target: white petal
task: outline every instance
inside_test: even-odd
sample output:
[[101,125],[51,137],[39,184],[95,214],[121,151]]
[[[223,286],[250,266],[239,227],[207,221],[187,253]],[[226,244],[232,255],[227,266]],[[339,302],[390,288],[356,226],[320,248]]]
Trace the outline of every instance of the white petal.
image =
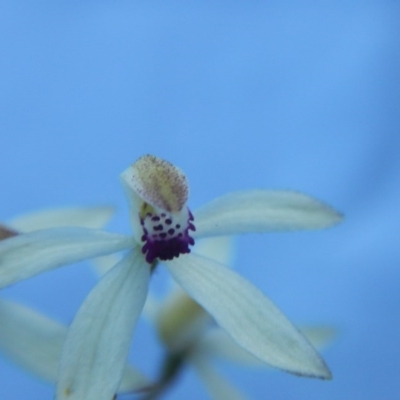
[[285,191],[271,191],[256,190],[231,193],[216,199],[194,213],[196,230],[192,235],[196,238],[211,236],[230,235],[245,233],[290,230],[317,229],[328,227],[341,221],[342,216],[333,209],[317,200],[300,193]]
[[[197,347],[201,353],[206,354],[210,357],[216,357],[251,367],[265,367],[266,365],[257,358],[240,346],[223,330],[219,328],[215,328],[208,331],[198,342]],[[331,342],[337,331],[334,328],[326,326],[305,326],[300,328],[300,330],[303,334],[316,349],[321,350]]]
[[0,242],[0,287],[4,287],[18,281],[35,275],[41,272],[79,261],[130,248],[133,244],[133,238],[97,230],[81,228],[55,228],[18,235]]
[[77,314],[70,328],[64,348],[60,365],[60,372],[57,390],[57,400],[110,400],[116,392],[120,382],[128,354],[134,327],[143,307],[147,293],[150,270],[150,266],[146,263],[139,249],[135,249],[101,279],[99,283],[92,291],[84,302]]
[[204,239],[196,242],[195,246],[193,250],[196,254],[209,258],[222,264],[227,266],[231,266],[233,262],[234,254],[233,244],[234,240],[231,236],[223,236],[219,237],[216,237]]
[[329,370],[319,355],[303,336],[268,298],[263,295],[257,288],[229,269],[208,259],[193,254],[180,257],[170,262],[165,263],[176,280],[188,293],[191,297],[205,308],[215,319],[218,324],[240,345],[257,357],[275,367],[300,375],[329,379],[331,375]]
[[191,361],[196,370],[206,387],[212,399],[217,400],[244,400],[247,398],[243,395],[229,383],[223,378],[214,371],[211,366],[204,357],[193,357]]
[[22,215],[9,221],[8,225],[17,230],[23,232],[59,227],[69,227],[73,226],[97,229],[102,228],[110,219],[114,213],[114,208],[109,206],[101,206],[99,207],[81,207],[71,208],[49,209],[37,212]]
[[[20,304],[5,300],[0,300],[0,351],[4,354],[19,366],[34,374],[38,377],[51,383],[56,384],[58,369],[58,364],[60,360],[62,348],[67,334],[67,327],[31,309]],[[123,392],[137,390],[147,384],[147,381],[140,372],[127,365],[119,391]]]

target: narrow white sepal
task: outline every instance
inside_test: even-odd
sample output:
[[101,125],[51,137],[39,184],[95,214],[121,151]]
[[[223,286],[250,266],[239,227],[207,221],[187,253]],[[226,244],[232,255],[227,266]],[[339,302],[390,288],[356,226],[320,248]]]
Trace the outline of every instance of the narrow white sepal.
[[218,198],[198,210],[194,214],[196,231],[191,235],[196,238],[225,235],[232,235],[255,232],[281,231],[288,230],[305,230],[326,228],[341,221],[343,216],[330,207],[313,198],[300,193],[288,191],[277,191],[256,190],[252,191],[234,192]]
[[[210,330],[204,335],[199,340],[196,347],[200,353],[207,355],[210,357],[220,358],[243,365],[250,367],[268,367],[267,365],[240,346],[223,330],[219,327]],[[316,349],[320,350],[326,347],[332,340],[336,334],[336,330],[334,328],[326,326],[304,326],[299,328],[303,334]]]
[[[63,344],[67,335],[68,327],[37,312],[32,309],[17,303],[2,299],[0,302],[0,351],[16,364],[39,378],[54,384],[57,382],[58,368]],[[119,390],[123,392],[132,391],[139,389],[149,383],[142,374],[131,366],[127,366]]]
[[150,269],[139,249],[136,248],[126,256],[102,278],[86,299],[77,314],[70,328],[64,347],[61,360],[57,391],[57,400],[111,400],[118,389],[126,362],[135,325],[144,304],[148,288]]
[[282,369],[295,374],[326,379],[331,379],[331,373],[320,356],[304,337],[271,301],[266,297],[254,286],[234,272],[212,260],[190,254],[165,263],[175,279],[187,292],[190,296],[212,315],[218,324],[240,345],[257,357],[274,367]]
[[5,240],[0,241],[0,288],[35,275],[64,265],[99,256],[127,249],[133,246],[133,238],[97,230],[82,228],[53,228],[19,235]]
[[194,354],[190,360],[196,371],[206,387],[207,391],[209,392],[210,396],[213,400],[244,400],[247,398],[242,394],[214,370],[211,366],[207,359],[199,354]]
[[53,209],[49,209],[19,216],[9,221],[7,224],[16,230],[22,232],[32,232],[30,231],[59,227],[73,227],[71,226],[99,229],[103,227],[111,218],[114,213],[114,208],[110,206],[100,206],[96,207],[77,207]]

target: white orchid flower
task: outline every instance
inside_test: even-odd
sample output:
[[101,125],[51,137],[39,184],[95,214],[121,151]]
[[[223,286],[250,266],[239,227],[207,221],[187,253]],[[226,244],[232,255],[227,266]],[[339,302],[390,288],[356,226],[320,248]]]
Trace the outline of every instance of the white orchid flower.
[[329,379],[332,375],[323,360],[309,343],[268,298],[254,286],[226,267],[207,258],[188,253],[196,238],[276,230],[317,229],[328,227],[343,219],[336,211],[314,199],[299,193],[284,191],[252,191],[232,193],[219,198],[192,214],[186,204],[188,197],[188,183],[182,171],[166,161],[147,154],[122,173],[121,177],[131,208],[131,219],[135,234],[131,237],[82,228],[47,229],[7,239],[0,243],[0,288],[44,271],[85,259],[126,250],[130,251],[99,282],[84,301],[73,322],[68,333],[60,365],[57,393],[57,400],[110,400],[117,390],[125,365],[134,328],[145,301],[151,272],[159,261],[163,261],[176,282],[198,303],[213,316],[216,321],[236,342],[258,358],[274,367],[299,375]]
[[[43,315],[36,311],[10,300],[0,299],[0,351],[16,364],[41,379],[53,384],[57,383],[58,368],[63,346],[67,335],[68,327]],[[105,206],[98,207],[82,207],[49,209],[22,215],[9,221],[4,225],[0,225],[0,240],[26,232],[55,227],[70,226],[76,226],[90,228],[101,228],[109,221],[114,212],[113,207]],[[130,366],[126,366],[118,392],[131,392],[139,390],[148,384],[148,380],[136,369]]]
[[[195,369],[208,391],[213,400],[237,399],[245,399],[245,396],[215,370],[213,366],[214,359],[219,359],[240,364],[247,367],[270,367],[240,346],[223,330],[215,325],[210,315],[198,304],[187,295],[181,288],[174,286],[170,293],[165,299],[157,300],[149,294],[144,310],[147,317],[153,322],[157,329],[158,335],[166,350],[166,365],[170,359],[179,360],[180,364],[173,372],[177,375],[185,365],[190,365]],[[228,236],[203,240],[195,249],[197,253],[226,265],[231,265],[232,259],[232,240]],[[325,326],[307,326],[300,329],[314,347],[320,349],[330,342],[335,334],[335,330],[331,327]],[[164,390],[173,382],[175,377],[164,365],[162,371],[166,377],[161,376],[158,385],[154,386],[154,391]]]

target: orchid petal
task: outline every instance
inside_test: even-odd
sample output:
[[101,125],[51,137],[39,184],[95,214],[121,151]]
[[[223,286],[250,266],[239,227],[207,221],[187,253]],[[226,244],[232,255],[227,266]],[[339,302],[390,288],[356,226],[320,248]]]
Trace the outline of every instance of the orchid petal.
[[128,354],[134,328],[144,304],[147,292],[150,273],[150,267],[145,261],[139,249],[136,248],[102,278],[86,299],[77,314],[70,328],[64,348],[60,364],[60,372],[57,391],[57,400],[110,400],[116,392],[120,382]]
[[322,359],[315,350],[304,337],[290,322],[275,305],[254,286],[234,272],[212,260],[191,254],[165,263],[176,281],[187,291],[189,295],[214,317],[217,323],[240,345],[257,357],[273,366],[295,374],[326,379],[332,378],[330,372]]
[[[63,344],[67,335],[68,328],[64,325],[49,318],[31,309],[20,304],[5,300],[0,300],[0,350],[10,359],[18,365],[42,379],[55,384],[57,380],[58,363],[59,363]],[[147,381],[139,371],[127,365],[119,390],[123,392],[132,391],[139,389],[146,385]]]
[[22,215],[9,221],[8,225],[17,230],[23,232],[32,232],[30,231],[59,227],[72,227],[72,226],[96,229],[102,228],[110,219],[114,212],[114,208],[109,206],[101,206],[97,207],[82,207],[70,208],[50,209]]
[[[266,367],[266,365],[242,347],[237,344],[225,331],[219,328],[215,328],[210,330],[198,341],[197,348],[202,354],[206,354],[210,357],[215,357],[222,358],[229,361],[252,367]],[[300,328],[300,330],[303,334],[315,348],[319,350],[327,346],[328,343],[332,340],[336,333],[334,328],[326,326],[305,326]]]
[[18,235],[14,237],[0,241],[0,288],[38,274],[44,271],[54,269],[64,265],[133,247],[133,238],[97,230],[81,228],[55,228]]
[[216,199],[194,213],[196,230],[192,235],[196,238],[212,236],[231,235],[254,232],[261,232],[291,230],[318,229],[325,228],[341,221],[342,216],[333,209],[317,200],[300,193],[287,191],[277,191],[256,190],[231,193]]
[[194,367],[205,385],[212,399],[217,400],[244,400],[247,398],[242,394],[222,377],[214,371],[214,370],[204,357],[192,357],[191,362]]

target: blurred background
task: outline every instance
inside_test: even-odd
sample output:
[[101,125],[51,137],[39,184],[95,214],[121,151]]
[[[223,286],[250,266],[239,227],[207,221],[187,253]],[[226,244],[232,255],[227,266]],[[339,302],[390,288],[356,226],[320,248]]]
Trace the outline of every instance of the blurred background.
[[[251,399],[399,399],[400,362],[400,289],[400,250],[398,245],[400,182],[400,92],[400,5],[393,1],[328,2],[319,7],[305,1],[290,6],[288,2],[205,2],[83,1],[16,0],[0,3],[0,29],[1,201],[0,216],[3,221],[25,212],[56,206],[113,204],[118,212],[108,229],[129,234],[128,209],[118,179],[120,173],[141,155],[150,153],[169,160],[186,171],[191,187],[190,205],[192,209],[228,191],[256,188],[297,190],[319,198],[346,214],[344,223],[326,231],[249,235],[238,239],[235,269],[267,294],[292,321],[301,324],[321,324],[335,326],[339,335],[323,353],[335,377],[330,383],[300,378],[281,372],[220,364],[223,374]],[[87,262],[48,273],[3,290],[2,296],[27,304],[68,324],[96,280]],[[1,357],[0,362],[0,396],[5,399],[53,399],[53,387],[30,376]],[[152,326],[141,320],[133,342],[131,360],[147,374],[153,375],[161,355]],[[206,391],[191,369],[186,371],[165,399],[206,399]],[[161,267],[152,284],[157,288],[166,276]]]

